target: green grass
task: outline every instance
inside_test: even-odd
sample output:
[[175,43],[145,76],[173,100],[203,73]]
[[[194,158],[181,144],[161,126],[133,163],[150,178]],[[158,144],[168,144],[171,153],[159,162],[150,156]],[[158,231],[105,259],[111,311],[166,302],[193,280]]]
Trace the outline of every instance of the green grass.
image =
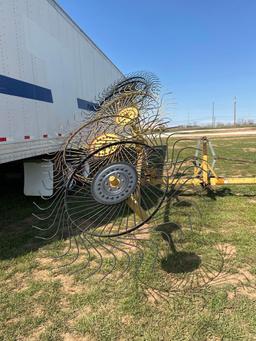
[[[187,203],[173,205],[170,212],[172,221],[183,226],[185,233],[185,241],[179,242],[179,234],[173,233],[178,250],[184,253],[186,259],[189,252],[190,261],[185,276],[189,279],[206,264],[217,264],[217,247],[226,246],[232,255],[225,260],[224,277],[220,283],[213,283],[198,289],[186,291],[171,291],[174,280],[180,280],[184,274],[181,257],[176,258],[170,253],[168,257],[160,259],[154,272],[151,271],[154,252],[149,246],[145,252],[145,259],[142,265],[139,279],[150,285],[170,290],[167,301],[159,296],[155,299],[140,282],[135,274],[138,261],[135,253],[133,265],[129,274],[116,281],[125,264],[125,259],[121,258],[114,273],[100,283],[98,274],[86,280],[87,270],[72,275],[64,270],[59,274],[54,272],[56,264],[45,257],[64,247],[62,242],[45,243],[35,238],[36,232],[31,226],[32,200],[12,192],[7,193],[1,200],[0,211],[1,226],[0,233],[0,340],[101,340],[142,340],[207,341],[256,340],[256,334],[256,209],[256,186],[234,186],[225,191],[218,190],[215,197],[192,195],[188,193],[182,199]],[[236,139],[212,139],[218,156],[232,158],[246,159],[256,161],[256,138],[238,138]],[[220,175],[256,175],[255,164],[237,164],[222,160],[217,163],[216,170]],[[188,228],[188,217],[181,212],[190,213],[194,230],[193,234]],[[157,239],[160,246],[165,244],[160,233],[151,237]],[[112,266],[111,259],[104,263],[103,271],[107,271]],[[201,214],[195,209],[197,205]],[[73,271],[78,266],[74,264]]]

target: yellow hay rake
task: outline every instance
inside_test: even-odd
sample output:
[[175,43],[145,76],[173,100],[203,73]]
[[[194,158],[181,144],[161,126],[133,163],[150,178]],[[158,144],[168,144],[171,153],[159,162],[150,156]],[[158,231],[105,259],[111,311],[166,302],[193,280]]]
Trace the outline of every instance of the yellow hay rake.
[[[169,134],[160,116],[160,106],[157,94],[157,81],[153,78],[137,75],[133,77],[125,78],[104,93],[103,98],[99,103],[96,113],[69,136],[61,151],[55,158],[56,172],[55,171],[56,192],[53,199],[58,207],[59,218],[67,229],[75,229],[95,235],[112,237],[126,234],[134,231],[148,222],[156,215],[175,187],[179,189],[183,186],[200,186],[204,188],[228,184],[256,184],[256,178],[219,177],[214,169],[214,164],[210,164],[209,153],[214,154],[210,141],[205,137],[201,139],[197,147],[195,156],[180,161],[174,158],[175,143],[174,134]],[[58,211],[54,204],[51,208],[55,210],[51,217]]]

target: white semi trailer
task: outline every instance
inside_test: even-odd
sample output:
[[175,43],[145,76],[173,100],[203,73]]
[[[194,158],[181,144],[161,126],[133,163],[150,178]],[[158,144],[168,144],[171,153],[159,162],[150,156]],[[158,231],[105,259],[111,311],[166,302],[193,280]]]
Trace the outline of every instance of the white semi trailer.
[[[98,94],[107,86],[122,76],[121,72],[111,61],[63,10],[55,0],[0,0],[0,167],[9,166],[14,161],[24,162],[24,176],[25,180],[24,193],[28,195],[51,194],[52,190],[48,191],[42,186],[42,180],[52,187],[41,165],[40,157],[49,152],[54,152],[58,150],[65,137],[72,129],[76,120],[86,117],[86,113],[94,109],[94,104]],[[52,173],[52,165],[49,165],[49,172]]]
[[0,0],[0,164],[42,155],[47,152],[57,150],[63,139],[63,135],[72,129],[74,119],[81,117],[81,112],[86,112],[93,109],[95,100],[100,91],[122,75],[120,71],[110,60],[75,23],[54,0]]

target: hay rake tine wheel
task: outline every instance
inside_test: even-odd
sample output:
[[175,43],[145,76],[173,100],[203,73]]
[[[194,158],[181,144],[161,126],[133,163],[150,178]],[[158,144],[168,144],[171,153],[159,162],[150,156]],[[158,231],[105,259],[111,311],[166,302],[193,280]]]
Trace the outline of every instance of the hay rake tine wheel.
[[[164,189],[160,190],[149,183],[147,176],[147,168],[153,166],[150,157],[152,153],[157,153],[155,148],[137,141],[122,141],[106,145],[88,155],[78,166],[73,172],[69,180],[70,183],[85,161],[89,163],[91,171],[85,179],[78,185],[76,189],[71,189],[68,183],[65,195],[65,207],[74,228],[78,227],[90,234],[102,237],[112,237],[130,233],[143,225],[151,219],[156,213],[164,200],[169,187],[164,183]],[[105,165],[96,169],[91,167],[97,158],[98,153],[103,150],[114,146],[118,147],[110,158],[105,158]],[[132,165],[137,162],[138,155],[137,148],[143,149],[143,156],[138,169]],[[121,225],[126,215],[126,225],[122,227]],[[85,201],[81,200],[87,196],[91,196]],[[160,163],[164,163],[164,159],[160,159]],[[86,212],[86,207],[90,209],[90,212]],[[137,217],[130,217],[130,215],[136,215]],[[153,195],[153,199],[149,198]],[[154,167],[159,166],[155,164]]]

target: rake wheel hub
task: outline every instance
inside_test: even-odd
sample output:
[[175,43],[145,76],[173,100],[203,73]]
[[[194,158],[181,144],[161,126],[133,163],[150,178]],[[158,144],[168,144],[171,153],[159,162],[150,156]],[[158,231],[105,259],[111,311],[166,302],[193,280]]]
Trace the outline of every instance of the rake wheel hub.
[[137,178],[138,180],[136,169],[132,165],[125,163],[114,163],[103,168],[98,171],[93,180],[91,189],[94,199],[100,203],[110,205],[119,203],[123,201],[129,197],[135,190],[137,183]]

